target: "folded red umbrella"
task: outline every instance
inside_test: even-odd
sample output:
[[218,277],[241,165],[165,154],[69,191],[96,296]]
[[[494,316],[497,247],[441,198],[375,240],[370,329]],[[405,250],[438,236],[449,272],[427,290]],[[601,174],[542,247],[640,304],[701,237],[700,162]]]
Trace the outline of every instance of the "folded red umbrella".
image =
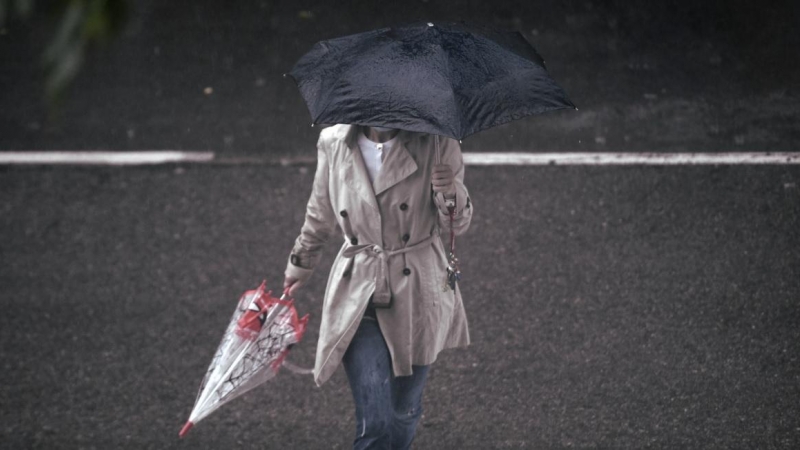
[[[180,432],[180,437],[184,437],[192,426],[226,403],[240,396],[275,376],[282,365],[291,346],[299,342],[304,334],[308,319],[308,314],[299,320],[293,301],[283,296],[279,299],[272,296],[270,291],[265,291],[267,282],[262,282],[258,289],[245,292],[241,297],[200,387],[196,402],[188,420]],[[310,371],[292,367],[294,371],[306,372]]]

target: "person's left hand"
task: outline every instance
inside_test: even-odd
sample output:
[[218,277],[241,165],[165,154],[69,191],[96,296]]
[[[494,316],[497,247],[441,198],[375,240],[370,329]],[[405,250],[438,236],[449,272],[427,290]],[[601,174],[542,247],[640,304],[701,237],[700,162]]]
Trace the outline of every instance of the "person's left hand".
[[432,180],[431,180],[434,192],[441,193],[446,197],[452,198],[456,194],[456,190],[454,182],[454,174],[452,168],[447,164],[436,164],[433,168]]

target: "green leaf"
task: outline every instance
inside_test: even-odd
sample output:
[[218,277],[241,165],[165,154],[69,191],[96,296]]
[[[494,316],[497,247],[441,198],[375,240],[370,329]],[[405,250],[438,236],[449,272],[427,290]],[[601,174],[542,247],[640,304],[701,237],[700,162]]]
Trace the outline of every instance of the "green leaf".
[[84,8],[81,2],[70,2],[67,8],[64,12],[55,35],[48,45],[43,55],[43,61],[46,66],[56,63],[61,57],[68,47],[73,45],[77,37],[77,33],[84,15]]
[[59,55],[47,72],[45,83],[45,91],[48,98],[52,101],[56,100],[60,96],[75,77],[83,64],[85,49],[85,43],[80,40],[73,40]]

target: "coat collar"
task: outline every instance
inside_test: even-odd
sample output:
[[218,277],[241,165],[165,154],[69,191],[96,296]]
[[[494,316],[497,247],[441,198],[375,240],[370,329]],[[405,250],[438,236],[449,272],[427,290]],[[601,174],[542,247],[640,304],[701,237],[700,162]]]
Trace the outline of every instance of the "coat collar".
[[377,211],[379,210],[377,199],[368,175],[365,164],[357,143],[358,134],[360,131],[360,127],[351,125],[346,134],[344,142],[349,154],[343,159],[342,174],[342,178],[347,186],[354,191],[368,204]]
[[407,149],[407,145],[414,135],[402,129],[397,137],[397,144],[388,155],[384,163],[386,167],[392,167],[387,171],[381,171],[375,181],[373,191],[361,153],[358,147],[358,134],[362,132],[362,126],[353,125],[347,133],[345,141],[353,156],[350,160],[355,160],[352,169],[360,173],[352,178],[359,178],[359,184],[365,184],[370,192],[373,198],[389,189],[404,180],[416,171],[418,167],[416,162]]

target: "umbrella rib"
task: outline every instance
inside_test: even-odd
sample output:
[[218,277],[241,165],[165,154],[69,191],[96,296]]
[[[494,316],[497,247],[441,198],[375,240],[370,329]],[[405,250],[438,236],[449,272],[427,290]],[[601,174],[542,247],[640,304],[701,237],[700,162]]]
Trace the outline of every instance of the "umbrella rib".
[[[247,346],[245,346],[234,362],[230,365],[228,369],[220,379],[223,380],[227,379],[237,365],[247,354]],[[280,313],[276,312],[272,314],[273,312],[278,310],[278,308],[284,306],[277,303],[271,312],[268,315],[262,328],[267,325],[272,323]],[[203,417],[208,415],[220,406],[226,402],[219,402],[218,404],[207,410]],[[203,408],[211,398],[210,394],[202,404]]]
[[[244,357],[247,354],[246,345],[241,352],[219,380],[223,380],[222,383],[224,383],[226,378],[230,375],[236,366]],[[212,396],[210,394],[216,391],[216,388],[221,384],[217,383],[204,400],[201,406],[204,408],[209,401],[210,401]],[[202,416],[203,418],[212,412],[225,402],[220,401],[214,406],[203,412],[207,413]]]
[[[455,90],[453,84],[453,70],[446,52],[441,44],[441,34],[440,36],[440,40],[438,44],[439,51],[437,53],[440,57],[439,59],[443,62],[446,67],[447,77],[446,75],[445,80],[449,86],[449,93],[452,99],[452,103],[455,109],[456,116],[458,120],[458,131],[452,134],[455,136],[462,136],[461,132],[463,131],[463,120],[461,107],[455,94]],[[438,125],[433,123],[430,125]]]
[[453,134],[456,136],[461,136],[464,130],[463,121],[463,116],[461,106],[455,93],[455,89],[453,85],[453,72],[452,67],[446,53],[442,52],[445,65],[446,65],[448,74],[447,81],[450,87],[450,94],[452,98],[452,103],[454,106],[456,115],[458,119],[458,132]]

